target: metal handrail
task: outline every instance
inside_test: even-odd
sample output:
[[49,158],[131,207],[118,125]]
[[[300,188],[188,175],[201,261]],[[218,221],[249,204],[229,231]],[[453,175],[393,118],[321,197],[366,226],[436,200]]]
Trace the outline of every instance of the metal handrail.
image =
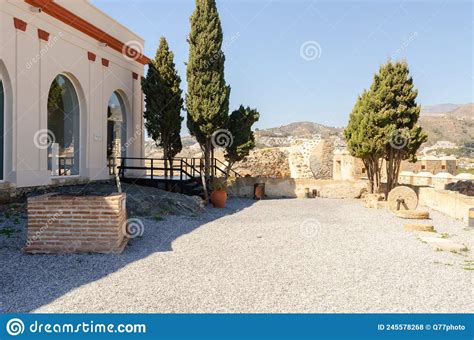
[[[180,180],[183,180],[183,174],[190,178],[200,178],[204,169],[204,158],[186,157],[178,157],[171,159],[171,164],[167,164],[170,160],[165,158],[128,157],[116,157],[117,161],[120,161],[120,165],[116,167],[115,160],[112,158],[108,160],[111,175],[115,174],[116,168],[118,169],[120,177],[125,178],[125,170],[144,170],[150,174],[150,178],[154,180],[155,175],[155,171],[163,171],[165,178],[170,178],[171,173],[179,172]],[[223,162],[213,157],[211,164],[211,171],[213,176],[216,176],[218,172],[225,175],[227,171],[218,166],[218,164],[226,166]],[[147,161],[151,164],[148,166],[143,162],[143,165],[127,165],[128,160],[132,161],[137,160],[142,161]],[[230,172],[236,177],[242,177],[236,171],[232,170]],[[164,165],[160,166],[160,161]],[[179,162],[177,166],[176,161],[180,161]]]

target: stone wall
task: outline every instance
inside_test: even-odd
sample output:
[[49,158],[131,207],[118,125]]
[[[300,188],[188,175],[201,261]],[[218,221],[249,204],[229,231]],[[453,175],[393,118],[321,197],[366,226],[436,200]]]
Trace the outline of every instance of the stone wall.
[[[447,173],[456,176],[457,172],[457,161],[455,157],[442,157],[426,156],[420,158],[417,162],[413,163],[406,161],[402,161],[400,168],[400,172],[411,172],[416,174],[421,173],[423,178],[425,173],[431,173],[435,175]],[[367,175],[366,174],[365,167],[361,160],[354,157],[346,150],[337,150],[334,152],[333,173],[333,179],[338,180],[352,180],[365,179]],[[386,181],[386,164],[384,160],[382,163],[382,181]]]
[[467,224],[469,221],[469,210],[474,207],[474,197],[470,197],[454,192],[427,187],[419,187],[415,189],[418,191],[419,201],[420,204],[442,212],[447,215],[463,221]]
[[251,176],[255,177],[259,176],[277,178],[285,178],[290,177],[290,170],[287,151],[276,148],[270,148],[268,149],[264,149],[252,151],[248,157],[243,161],[235,165],[233,169],[242,176]]
[[334,141],[330,140],[322,140],[312,151],[309,160],[309,165],[314,178],[319,179],[333,179],[333,161],[335,145]]
[[333,165],[333,172],[332,170],[334,180],[357,180],[365,178],[366,176],[365,166],[361,160],[350,155],[350,153],[346,150],[337,150],[334,152]]
[[243,161],[237,164],[234,169],[243,176],[248,175],[254,177],[260,176],[264,177],[281,178],[308,179],[332,179],[333,165],[333,156],[335,147],[341,143],[337,136],[332,136],[322,140],[320,135],[314,135],[309,137],[295,137],[287,140],[288,145],[255,150]]
[[126,194],[115,194],[103,197],[99,196],[69,196],[52,193],[45,195],[29,198],[27,205],[28,214],[27,237],[27,244],[25,251],[31,253],[79,253],[83,252],[120,253],[127,243],[126,230],[127,216],[125,204],[126,200]]
[[292,178],[280,179],[247,177],[245,178],[237,178],[235,182],[228,188],[229,195],[237,197],[253,197],[254,188],[254,184],[259,183],[265,183],[266,187],[265,190],[268,198],[304,198],[307,189],[311,192],[316,189],[319,197],[330,198],[359,198],[367,189],[367,181],[339,181],[329,180],[307,179],[290,179]]
[[310,159],[313,152],[320,144],[322,140],[314,138],[316,139],[298,139],[293,142],[290,148],[288,148],[289,154],[289,162],[291,174],[291,178],[314,178],[314,176],[310,166]]
[[451,174],[446,172],[442,172],[435,175],[435,174],[428,172],[424,172],[416,173],[409,171],[402,171],[399,176],[399,184],[404,184],[416,186],[431,186],[438,189],[445,189],[449,184],[454,183],[461,181],[474,181],[474,175],[463,173],[454,176]]

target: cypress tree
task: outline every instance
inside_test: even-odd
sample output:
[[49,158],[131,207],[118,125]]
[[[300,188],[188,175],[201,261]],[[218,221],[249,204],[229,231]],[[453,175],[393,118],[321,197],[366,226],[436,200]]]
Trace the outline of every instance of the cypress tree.
[[416,154],[421,145],[427,141],[427,135],[417,123],[419,118],[421,107],[417,104],[416,100],[418,92],[414,87],[413,80],[410,74],[407,62],[395,62],[389,61],[380,67],[379,73],[375,75],[371,90],[373,104],[376,112],[376,123],[385,142],[385,154],[387,178],[386,195],[398,184],[398,179],[401,162],[405,159],[416,163]]
[[142,81],[142,86],[145,96],[146,109],[144,113],[145,125],[149,136],[155,141],[156,145],[162,147],[164,157],[170,164],[172,170],[172,159],[182,150],[182,146],[180,133],[181,129],[181,124],[184,118],[180,115],[183,107],[182,91],[180,87],[181,80],[175,67],[173,54],[170,50],[166,39],[162,37],[154,60],[152,60],[149,66],[146,78]]
[[188,39],[190,47],[187,68],[187,80],[188,86],[186,98],[187,124],[191,135],[196,138],[204,154],[205,166],[205,175],[207,182],[210,176],[211,154],[213,149],[212,138],[214,132],[227,126],[230,89],[226,84],[224,77],[224,67],[225,57],[222,51],[223,34],[215,0],[196,0],[196,7],[190,19],[191,29]]
[[380,181],[380,159],[384,159],[386,164],[387,183],[385,197],[397,184],[401,163],[404,159],[416,163],[416,154],[421,145],[427,141],[427,135],[418,124],[421,107],[416,102],[418,92],[415,88],[406,62],[395,62],[389,61],[380,67],[369,90],[364,92],[358,99],[353,111],[350,116],[349,123],[345,131],[345,136],[348,144],[348,148],[353,156],[361,158],[367,170],[371,186],[371,192],[378,192]]

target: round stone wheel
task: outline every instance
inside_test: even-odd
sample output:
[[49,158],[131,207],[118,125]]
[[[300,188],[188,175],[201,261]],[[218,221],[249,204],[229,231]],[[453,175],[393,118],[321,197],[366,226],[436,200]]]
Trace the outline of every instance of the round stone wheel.
[[398,186],[390,191],[388,195],[388,200],[387,198],[389,209],[394,212],[406,210],[415,210],[418,205],[418,197],[415,191],[409,187],[405,186]]

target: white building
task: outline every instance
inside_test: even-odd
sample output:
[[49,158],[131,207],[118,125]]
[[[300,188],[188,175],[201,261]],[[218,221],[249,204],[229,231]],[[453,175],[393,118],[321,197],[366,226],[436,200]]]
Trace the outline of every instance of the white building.
[[67,181],[109,179],[109,173],[107,163],[113,149],[128,157],[143,157],[143,139],[142,126],[143,98],[140,81],[144,71],[144,66],[149,60],[142,54],[144,40],[118,23],[85,0],[0,0],[0,181],[3,186],[24,187],[56,184]]

